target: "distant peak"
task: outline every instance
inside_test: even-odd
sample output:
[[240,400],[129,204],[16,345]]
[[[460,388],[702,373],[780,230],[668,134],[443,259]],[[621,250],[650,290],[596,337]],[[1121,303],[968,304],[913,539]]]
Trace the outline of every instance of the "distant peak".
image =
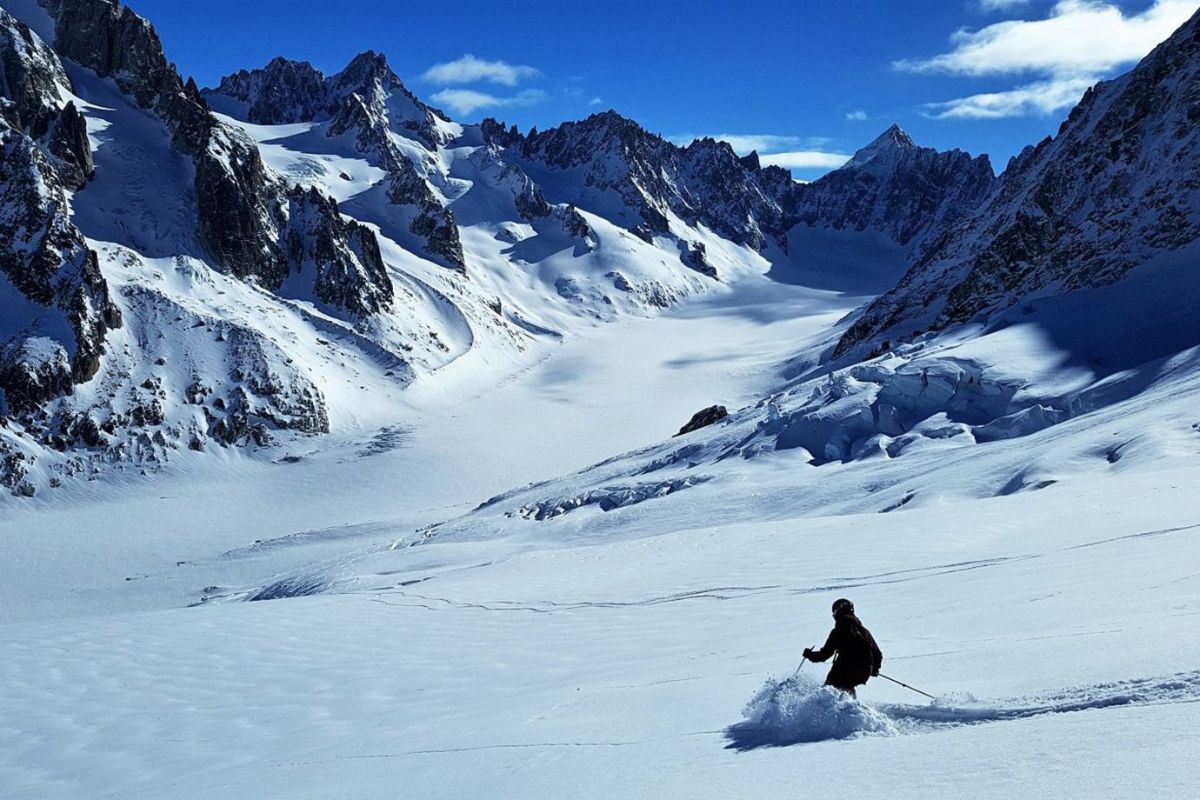
[[377,79],[384,83],[399,82],[399,78],[391,70],[385,55],[372,50],[368,50],[354,56],[344,69],[336,77],[339,84],[358,83],[373,79]]
[[366,65],[370,65],[385,68],[388,66],[385,54],[369,49],[355,55],[348,64],[347,68]]
[[893,124],[869,144],[857,151],[853,157],[842,169],[860,167],[869,163],[878,161],[882,157],[891,158],[902,152],[919,149],[912,138],[896,124]]
[[619,125],[628,124],[636,124],[631,120],[623,116],[611,108],[605,111],[595,113],[586,118],[585,122],[590,122],[594,124],[615,124]]
[[917,146],[913,139],[897,124],[892,124],[878,137],[867,147],[886,146],[892,146],[908,148],[913,148]]

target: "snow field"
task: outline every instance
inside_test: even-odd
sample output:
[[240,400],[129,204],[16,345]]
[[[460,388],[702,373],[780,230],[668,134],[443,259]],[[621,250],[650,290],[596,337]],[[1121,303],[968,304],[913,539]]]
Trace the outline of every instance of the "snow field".
[[[894,514],[750,523],[579,547],[525,549],[501,542],[435,543],[392,553],[393,570],[353,593],[8,625],[0,679],[6,706],[2,780],[18,797],[262,795],[322,797],[335,785],[356,796],[606,796],[719,797],[742,791],[776,796],[801,783],[810,790],[865,791],[912,768],[898,797],[969,784],[978,797],[1001,797],[1019,787],[1063,797],[1123,797],[1137,783],[1167,792],[1190,785],[1185,731],[1196,723],[1200,643],[1181,632],[1195,627],[1196,523],[1160,531],[1130,530],[1130,519],[1183,522],[1196,487],[1195,472],[1178,474],[1177,487],[1115,512],[1110,483],[1082,482],[1052,491]],[[783,704],[773,720],[795,738],[852,739],[765,749],[734,729],[766,676],[793,670],[800,650],[826,634],[830,600],[851,595],[885,651],[884,672],[949,699],[925,712],[924,700],[884,681],[872,681],[859,695],[869,707],[832,715],[836,695],[803,701],[817,716]],[[813,681],[824,673],[810,664],[801,675]]]

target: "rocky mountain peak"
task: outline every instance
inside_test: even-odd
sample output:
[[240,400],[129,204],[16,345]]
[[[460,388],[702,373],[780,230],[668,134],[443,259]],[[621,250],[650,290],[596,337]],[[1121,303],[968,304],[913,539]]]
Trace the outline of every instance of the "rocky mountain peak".
[[331,79],[331,90],[339,92],[361,90],[376,84],[388,89],[402,86],[400,79],[391,69],[384,54],[368,50],[354,56],[344,69]]
[[896,124],[893,124],[869,144],[857,151],[842,169],[852,168],[859,168],[873,163],[890,162],[904,155],[920,149],[913,139]]
[[1200,40],[1199,12],[1126,75],[1090,88],[1056,135],[1022,152],[999,179],[998,186],[970,220],[947,235],[914,264],[896,287],[877,298],[848,330],[834,351],[837,356],[886,338],[891,341],[1004,312],[1032,294],[1058,293],[1113,284],[1140,266],[1200,239]]
[[246,117],[249,121],[261,124],[279,124],[310,118],[323,110],[325,96],[325,76],[307,61],[294,61],[278,56],[261,69],[239,71],[222,79],[214,94],[223,95],[248,105]]
[[841,230],[874,230],[886,233],[899,244],[919,249],[975,209],[992,191],[996,179],[987,156],[973,157],[960,150],[942,152],[918,145],[898,125],[892,125],[872,142],[858,151],[846,165],[795,191],[795,215],[800,222],[811,227],[825,227]]

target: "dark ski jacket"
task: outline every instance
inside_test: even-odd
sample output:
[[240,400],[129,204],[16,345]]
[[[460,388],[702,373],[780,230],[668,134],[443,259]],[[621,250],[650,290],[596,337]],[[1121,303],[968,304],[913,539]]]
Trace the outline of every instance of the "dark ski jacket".
[[871,634],[854,614],[844,614],[836,618],[834,628],[829,635],[825,644],[820,650],[812,651],[809,657],[813,662],[823,662],[833,656],[834,660],[826,681],[827,685],[850,691],[856,686],[866,683],[870,677],[877,675],[882,663],[882,653]]

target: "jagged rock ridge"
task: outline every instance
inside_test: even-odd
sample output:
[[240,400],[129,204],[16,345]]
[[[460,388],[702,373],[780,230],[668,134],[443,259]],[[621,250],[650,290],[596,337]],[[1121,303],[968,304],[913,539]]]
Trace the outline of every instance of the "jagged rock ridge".
[[93,170],[83,119],[69,97],[70,85],[59,58],[25,25],[0,8],[0,208],[0,283],[7,283],[11,296],[0,324],[0,410],[23,413],[97,374],[107,331],[121,325],[121,314],[113,303],[95,255],[71,220],[66,190],[81,188]]
[[244,115],[248,121],[265,124],[320,122],[327,137],[351,137],[356,150],[392,175],[387,197],[394,203],[412,209],[411,232],[425,241],[425,253],[446,266],[459,271],[465,270],[466,264],[453,212],[447,208],[393,137],[395,133],[417,142],[430,152],[449,141],[449,123],[441,113],[417,99],[390,68],[384,55],[368,50],[354,57],[341,72],[328,77],[306,62],[297,62],[278,57],[259,69],[235,73],[222,79],[216,88],[203,91],[204,96],[221,106],[232,100],[245,106]]
[[807,185],[794,182],[787,171],[774,166],[762,167],[755,153],[740,158],[727,143],[704,138],[681,148],[611,111],[544,131],[525,134],[488,118],[481,125],[486,140],[498,143],[531,168],[578,172],[581,186],[598,192],[615,191],[638,216],[627,225],[643,238],[669,234],[669,214],[690,226],[704,225],[725,238],[763,253],[770,242],[786,253],[789,232],[795,225],[842,230],[872,230],[887,234],[899,244],[914,247],[953,224],[986,197],[996,179],[986,155],[974,158],[958,150],[944,153],[918,146],[895,125],[841,168]]
[[1142,264],[1200,239],[1200,17],[1198,13],[1126,75],[1088,90],[1056,135],[1024,150],[1011,163],[986,203],[965,223],[950,231],[915,263],[896,287],[875,300],[843,336],[833,354],[842,356],[887,336],[895,340],[923,330],[939,330],[977,318],[985,318],[1036,293],[1057,293],[1113,284]]
[[886,233],[899,244],[918,248],[922,242],[951,227],[982,202],[994,188],[995,176],[987,156],[972,157],[961,150],[942,152],[918,146],[899,126],[893,125],[870,144],[858,151],[847,164],[794,191],[795,206],[788,209],[799,224],[843,230],[871,230]]
[[[298,265],[290,255],[294,230],[288,223],[293,199],[282,181],[269,173],[252,141],[239,131],[222,124],[213,116],[193,81],[183,82],[173,65],[166,61],[159,38],[150,24],[127,7],[101,0],[48,0],[47,5],[55,16],[55,48],[65,56],[94,71],[99,77],[111,77],[122,91],[134,97],[141,106],[158,114],[172,133],[175,145],[194,160],[199,233],[218,265],[240,277],[253,277],[271,290],[278,289]],[[348,269],[344,263],[330,266],[345,275],[353,284],[333,290],[316,288],[322,300],[353,314],[378,306],[393,291],[380,260]],[[320,221],[306,220],[306,229],[320,228],[324,237],[343,240],[336,246],[322,249],[322,253],[355,253],[354,258],[373,256],[370,248],[354,247],[344,240],[350,228],[337,216],[335,203],[322,204]],[[356,240],[367,234],[353,233]]]

